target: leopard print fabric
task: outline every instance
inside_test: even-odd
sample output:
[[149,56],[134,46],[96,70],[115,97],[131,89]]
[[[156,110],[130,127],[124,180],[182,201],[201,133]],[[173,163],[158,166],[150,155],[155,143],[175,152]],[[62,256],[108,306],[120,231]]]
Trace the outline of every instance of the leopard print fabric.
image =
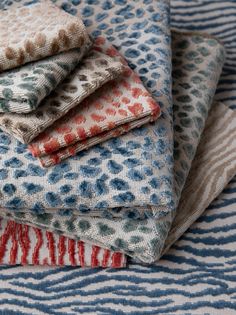
[[41,60],[26,64],[21,67],[16,68],[0,73],[0,112],[28,113],[36,109],[42,100],[54,90],[59,83],[63,81],[78,64],[81,59],[91,46],[91,42],[89,42],[79,49],[75,49],[53,56],[48,57]]
[[79,64],[73,72],[47,97],[42,102],[36,110],[28,114],[4,113],[0,114],[0,124],[1,128],[10,133],[20,141],[24,143],[28,143],[49,126],[61,117],[65,115],[68,111],[80,103],[84,99],[91,94],[101,86],[107,82],[116,78],[123,72],[123,66],[121,62],[117,61],[102,53],[93,49]]
[[26,6],[10,7],[6,10],[0,12],[0,36],[1,40],[0,55],[0,72],[9,69],[20,66],[29,62],[34,61],[72,49],[82,47],[85,43],[90,41],[88,34],[85,27],[80,18],[71,16],[52,4],[50,1],[44,0],[31,3]]
[[[164,0],[158,1],[150,1],[144,11],[135,0],[127,5],[127,1],[118,4],[105,2],[96,0],[96,4],[91,1],[82,3],[77,7],[69,1],[57,3],[66,11],[73,14],[80,13],[89,32],[95,39],[102,34],[115,45],[128,62],[130,67],[139,75],[146,88],[150,91],[154,99],[161,105],[162,114],[156,123],[147,125],[128,134],[121,136],[117,139],[106,142],[79,154],[63,163],[48,170],[39,168],[35,160],[31,160],[30,166],[26,167],[27,157],[32,158],[22,145],[20,150],[24,161],[23,172],[21,170],[14,172],[15,179],[21,178],[20,182],[33,180],[29,175],[37,173],[45,178],[44,183],[49,190],[50,201],[55,200],[54,207],[49,206],[44,193],[40,193],[42,202],[36,203],[35,198],[29,208],[38,213],[43,213],[46,207],[48,212],[59,204],[63,207],[58,212],[67,213],[73,211],[89,214],[96,210],[98,214],[134,218],[143,217],[144,213],[148,215],[153,215],[151,208],[145,205],[155,205],[155,216],[163,215],[173,211],[174,207],[173,182],[173,147],[171,81],[171,60],[169,14],[169,2]],[[66,198],[61,192],[66,193],[76,198]],[[54,194],[50,192],[51,185],[54,185]],[[73,207],[67,202],[75,200]],[[78,197],[81,201],[79,205],[77,203]],[[61,184],[65,178],[65,185]],[[23,2],[26,7],[28,2]],[[69,173],[64,175],[64,170]]]
[[70,156],[72,156],[81,151],[104,141],[112,137],[116,137],[129,130],[155,120],[160,116],[160,107],[153,99],[149,92],[145,88],[137,74],[129,67],[124,59],[115,48],[110,45],[102,36],[96,39],[95,45],[96,49],[120,61],[124,64],[124,74],[115,81],[109,82],[86,99],[67,115],[56,122],[42,134],[30,144],[29,148],[33,155],[39,158],[43,166],[50,166],[58,163]]

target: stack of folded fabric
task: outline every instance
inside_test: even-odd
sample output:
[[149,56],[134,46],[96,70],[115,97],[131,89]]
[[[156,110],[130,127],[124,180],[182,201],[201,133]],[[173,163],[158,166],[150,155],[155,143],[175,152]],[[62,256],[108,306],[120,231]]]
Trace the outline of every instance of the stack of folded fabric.
[[[221,103],[212,104],[224,61],[224,48],[218,40],[205,34],[171,32],[169,25],[169,2],[164,0],[157,1],[144,12],[137,1],[133,1],[123,9],[108,3],[100,8],[95,5],[84,25],[80,18],[70,15],[49,2],[41,0],[19,3],[0,13],[1,35],[3,39],[0,50],[0,144],[0,200],[1,214],[0,264],[34,264],[121,267],[126,265],[126,254],[141,263],[154,263],[203,211],[235,174],[236,168],[235,153],[236,141],[228,143],[227,136],[235,134],[236,116]],[[222,154],[222,146],[226,149],[220,158],[214,159],[215,154]],[[106,19],[106,23],[97,25],[99,20]],[[215,175],[223,175],[216,183]],[[81,11],[86,10],[85,4],[81,3]],[[133,19],[131,24],[128,20],[130,15]],[[221,145],[218,151],[218,141]]]

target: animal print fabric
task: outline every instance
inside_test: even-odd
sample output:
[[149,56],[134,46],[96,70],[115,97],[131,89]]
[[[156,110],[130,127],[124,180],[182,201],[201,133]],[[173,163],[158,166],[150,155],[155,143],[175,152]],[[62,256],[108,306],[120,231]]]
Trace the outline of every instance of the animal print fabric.
[[226,185],[236,173],[236,113],[222,103],[215,103],[211,110],[193,162],[183,190],[174,221],[165,244],[164,252],[166,252],[173,243],[178,240],[191,225],[202,215],[204,211],[210,204],[222,191]]
[[[41,135],[30,144],[29,148],[34,156],[39,157],[43,166],[50,166],[59,163],[64,159],[111,137],[116,137],[123,133],[131,129],[154,120],[160,116],[160,107],[153,99],[148,91],[146,90],[137,74],[131,70],[125,61],[115,48],[111,48],[110,44],[105,42],[105,38],[101,37],[96,39],[95,48],[104,53],[121,61],[124,65],[124,73],[120,78],[115,81],[109,82],[86,99],[69,113],[64,117],[57,121]],[[124,125],[119,128],[115,128],[120,125]]]
[[45,58],[41,60],[26,64],[21,67],[16,68],[0,73],[0,112],[4,112],[25,113],[30,112],[37,108],[41,101],[54,90],[59,83],[65,79],[76,66],[91,46],[90,40],[79,49],[73,49],[67,52]]
[[54,122],[67,113],[71,109],[80,103],[84,99],[104,84],[118,77],[124,70],[122,63],[101,52],[92,49],[69,76],[46,98],[42,102],[40,106],[34,111],[30,113],[24,114],[6,113],[0,114],[0,124],[1,128],[12,134],[16,138],[23,143],[28,143]]
[[[1,179],[0,186],[2,208],[7,207],[16,211],[23,209],[37,213],[44,213],[54,209],[63,214],[70,214],[74,211],[77,213],[89,215],[92,210],[99,209],[96,215],[107,216],[119,216],[122,211],[122,216],[135,217],[143,216],[145,210],[152,216],[150,207],[144,205],[154,205],[160,207],[164,213],[172,211],[173,197],[172,172],[173,158],[173,146],[171,89],[171,76],[169,12],[169,5],[164,2],[154,2],[160,15],[154,17],[148,10],[143,18],[147,21],[142,41],[149,47],[149,51],[143,52],[142,59],[150,58],[146,65],[150,68],[145,75],[147,88],[152,92],[154,97],[162,107],[162,116],[154,123],[112,140],[106,142],[82,152],[62,163],[47,169],[40,167],[38,161],[29,154],[27,147],[2,133],[3,141],[3,147],[0,164]],[[129,47],[122,45],[125,57],[130,63],[134,56]],[[4,188],[5,184],[9,184],[14,189],[8,194],[8,187]],[[135,39],[132,51],[136,49],[139,45]],[[139,8],[135,1],[135,10]],[[159,54],[159,59],[152,56]],[[155,215],[159,215],[160,211],[156,211]],[[128,59],[128,54],[126,50],[131,53]],[[139,17],[136,22],[140,22]],[[127,26],[132,31],[131,26]],[[154,28],[150,27],[155,24]]]
[[[179,182],[179,174],[183,174],[186,179],[190,166],[196,150],[214,94],[216,86],[221,70],[224,58],[224,49],[215,39],[193,34],[185,34],[173,33],[172,39],[173,45],[173,70],[174,80],[173,85],[174,107],[174,112],[175,148],[179,149],[175,151],[175,176],[176,182],[175,197],[175,202],[177,205],[185,180]],[[149,206],[145,213],[149,213],[149,218],[144,219],[118,218],[105,218],[71,215],[65,212],[58,214],[49,213],[38,215],[28,211],[22,212],[11,211],[9,215],[13,215],[15,220],[26,222],[41,227],[46,227],[53,231],[62,233],[70,237],[91,242],[109,249],[121,251],[143,262],[150,263],[156,260],[160,255],[172,223],[174,215],[171,211],[164,215],[163,213],[155,218],[151,218],[150,210],[154,208]],[[188,149],[188,143],[192,145],[191,150],[186,150],[186,145]],[[205,89],[206,85],[210,89]],[[142,132],[142,128],[138,132]]]
[[57,7],[47,0],[33,2],[28,2],[28,6],[10,7],[6,10],[0,12],[0,36],[1,40],[0,55],[0,72],[23,65],[23,64],[41,59],[45,57],[54,55],[75,48],[80,48],[86,43],[90,41],[89,36],[83,23],[79,17],[73,17]]
[[52,266],[70,266],[93,267],[93,268],[100,267],[107,268],[105,267],[120,268],[126,266],[126,258],[124,254],[118,252],[114,252],[101,248],[97,246],[67,238],[62,235],[57,235],[45,230],[17,223],[13,221],[7,220],[0,218],[0,265],[17,265]]
[[[192,166],[183,190],[174,221],[165,244],[164,253],[178,239],[203,212],[214,198],[219,194],[236,171],[236,114],[222,103],[215,103],[209,114]],[[12,233],[8,233],[9,237],[4,251],[0,251],[0,262],[6,264],[45,264],[45,258],[48,265],[66,265],[77,265],[94,267],[101,266],[106,267],[110,266],[114,267],[114,262],[118,263],[116,257],[118,257],[119,267],[124,266],[125,262],[125,258],[118,253],[109,253],[109,255],[101,248],[99,249],[94,245],[91,250],[91,245],[77,241],[78,247],[75,246],[75,241],[71,245],[72,239],[68,239],[64,236],[59,236],[55,233],[51,234],[43,229],[27,227],[27,226],[18,227],[18,224],[7,220],[1,222],[2,231],[7,228],[11,224]],[[27,229],[27,233],[30,240],[31,247],[36,248],[39,238],[43,240],[41,247],[38,254],[31,257],[26,262],[20,249],[15,256],[10,255],[14,245],[14,237],[13,233],[20,233],[22,229]],[[58,244],[54,250],[55,254],[49,257],[49,242],[46,246],[46,240],[53,239],[53,244]],[[66,254],[70,247],[74,248],[75,255]],[[60,250],[62,242],[65,245],[63,253]],[[92,258],[95,251],[97,259]],[[3,236],[0,245],[0,249],[3,242]],[[217,185],[214,184],[217,178]],[[84,260],[82,254],[84,251]]]

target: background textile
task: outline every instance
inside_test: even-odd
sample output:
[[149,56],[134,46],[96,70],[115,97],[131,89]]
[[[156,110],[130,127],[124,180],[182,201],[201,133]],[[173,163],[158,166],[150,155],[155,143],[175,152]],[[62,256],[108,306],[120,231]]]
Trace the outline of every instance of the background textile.
[[[234,221],[236,214],[236,179],[233,179],[224,191],[197,222],[193,225],[156,266],[148,267],[132,264],[128,270],[88,270],[69,268],[43,268],[1,267],[0,285],[1,308],[9,313],[25,314],[29,313],[40,314],[63,314],[67,312],[74,315],[79,313],[94,314],[98,313],[117,314],[188,314],[235,314],[236,305],[234,296],[236,292],[236,225]],[[232,108],[236,110],[236,49],[235,45],[236,37],[236,4],[234,0],[226,1],[199,0],[195,1],[171,0],[171,6],[172,26],[179,29],[209,32],[221,38],[227,50],[227,58],[216,95],[217,99],[222,101]],[[72,1],[62,1],[63,6],[72,12],[76,12],[76,6],[72,5]],[[90,11],[86,10],[85,14],[88,15]],[[214,250],[210,247],[215,244]],[[119,3],[126,1],[115,1]]]

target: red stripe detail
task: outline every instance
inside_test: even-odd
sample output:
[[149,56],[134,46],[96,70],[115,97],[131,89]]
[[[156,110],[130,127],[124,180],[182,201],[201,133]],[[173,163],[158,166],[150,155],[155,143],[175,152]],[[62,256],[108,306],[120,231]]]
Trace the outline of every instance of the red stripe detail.
[[109,259],[110,255],[110,250],[106,249],[105,251],[104,249],[104,253],[102,263],[102,267],[104,267],[104,268],[108,266]]
[[43,242],[42,232],[39,228],[35,228],[35,226],[33,229],[36,235],[37,241],[37,242],[34,248],[32,258],[32,262],[34,265],[38,265],[40,264],[39,257],[39,253],[41,246],[42,248]]
[[56,264],[55,250],[54,239],[52,232],[46,231],[46,236],[48,241],[47,243],[47,247],[49,251],[49,255],[51,260],[51,265],[55,266]]
[[0,239],[0,261],[1,265],[3,263],[2,261],[6,252],[6,245],[10,237],[11,231],[11,221],[8,221],[7,226],[6,226],[2,235]]
[[97,256],[100,250],[100,247],[96,246],[92,246],[92,250],[91,261],[91,266],[93,267],[97,267],[99,266],[99,262]]
[[58,249],[59,253],[58,262],[59,265],[63,266],[65,265],[64,262],[64,257],[66,252],[65,239],[66,239],[65,236],[60,236],[59,239]]
[[72,266],[76,266],[75,253],[75,240],[72,239],[68,239],[68,246],[69,258]]
[[85,267],[84,252],[84,243],[82,241],[78,241],[77,244],[78,248],[78,252],[79,260],[81,267]]
[[15,222],[11,221],[11,228],[12,228],[11,232],[12,244],[10,252],[10,263],[11,265],[15,265],[16,264],[17,252],[18,248],[17,235],[17,224]]
[[43,264],[44,266],[48,266],[49,265],[48,260],[48,258],[46,256],[43,260]]
[[112,258],[112,267],[114,268],[118,268],[122,267],[122,260],[123,254],[119,253],[113,253]]
[[28,233],[29,229],[30,228],[26,225],[19,224],[19,238],[21,249],[22,249],[21,264],[24,265],[28,264],[28,262],[27,257],[29,252],[30,246],[30,241]]

